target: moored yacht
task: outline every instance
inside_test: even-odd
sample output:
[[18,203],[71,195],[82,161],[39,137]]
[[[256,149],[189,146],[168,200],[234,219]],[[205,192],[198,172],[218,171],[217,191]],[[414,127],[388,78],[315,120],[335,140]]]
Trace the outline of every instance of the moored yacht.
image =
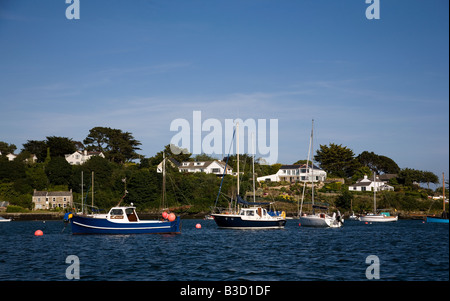
[[93,214],[89,215],[69,214],[68,218],[71,224],[72,230],[72,234],[150,234],[154,233],[163,234],[176,234],[180,233],[180,217],[177,217],[173,214],[168,216],[168,218],[163,220],[140,220],[135,211],[135,206],[118,206],[110,209],[109,214]]

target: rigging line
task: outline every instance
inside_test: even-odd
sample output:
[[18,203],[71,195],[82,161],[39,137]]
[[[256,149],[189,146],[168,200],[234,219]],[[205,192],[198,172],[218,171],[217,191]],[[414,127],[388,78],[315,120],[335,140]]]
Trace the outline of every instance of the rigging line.
[[[311,151],[311,147],[313,135],[313,128],[311,131],[311,135],[309,144],[307,160],[306,166],[306,170],[307,176],[309,172],[309,163]],[[300,208],[298,212],[299,217],[301,216],[303,204],[305,192],[305,189],[307,180],[305,181],[304,182],[303,189],[302,193],[301,204]],[[307,177],[308,179],[308,175]]]
[[180,191],[179,192],[187,202],[190,205],[192,205],[189,201],[187,197],[183,194],[182,190],[178,187],[174,181],[174,180],[170,174],[167,174],[169,178],[170,182],[171,181],[173,192],[174,190],[174,194],[176,194],[175,188],[176,188]]
[[[231,148],[233,144],[234,139],[236,131],[236,127],[233,132],[232,140],[231,141],[227,158],[225,165],[224,170],[221,181],[218,194],[216,198],[214,208],[216,208],[219,196],[220,195],[223,182],[226,172],[226,170],[230,156]],[[238,178],[239,176],[239,170],[238,172]]]

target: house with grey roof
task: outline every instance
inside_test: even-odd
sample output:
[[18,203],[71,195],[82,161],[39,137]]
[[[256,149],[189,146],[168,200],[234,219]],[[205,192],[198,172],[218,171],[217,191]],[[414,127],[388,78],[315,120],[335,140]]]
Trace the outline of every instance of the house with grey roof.
[[387,184],[387,182],[380,180],[380,176],[376,176],[375,181],[369,179],[367,175],[366,176],[365,174],[363,179],[359,179],[356,183],[350,186],[349,185],[349,190],[352,191],[374,191],[374,189],[377,191],[384,191],[382,190],[394,191],[394,187],[391,186]]
[[38,191],[35,189],[32,197],[32,201],[34,210],[60,208],[73,208],[73,197],[72,190],[68,191]]

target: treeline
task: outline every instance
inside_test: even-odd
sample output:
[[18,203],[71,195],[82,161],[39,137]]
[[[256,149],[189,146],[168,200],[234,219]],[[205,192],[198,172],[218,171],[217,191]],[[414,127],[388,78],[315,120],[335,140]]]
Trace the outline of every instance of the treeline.
[[320,167],[328,173],[327,177],[331,178],[335,177],[349,179],[354,183],[365,175],[371,178],[374,172],[379,175],[382,174],[397,174],[395,180],[400,184],[410,186],[414,184],[427,184],[429,189],[430,183],[439,184],[439,178],[434,173],[427,171],[422,171],[409,168],[400,169],[396,162],[390,158],[382,155],[378,155],[372,152],[365,151],[357,156],[348,147],[332,143],[328,145],[321,145],[314,158]]
[[[0,201],[9,201],[12,208],[32,209],[32,194],[35,189],[52,191],[65,190],[72,190],[75,202],[81,203],[82,188],[87,203],[91,203],[92,191],[91,182],[92,172],[94,172],[94,206],[106,209],[117,204],[127,189],[128,193],[125,198],[125,203],[133,203],[140,211],[155,210],[161,207],[163,183],[162,174],[157,172],[157,166],[163,161],[163,151],[167,158],[172,158],[178,161],[215,160],[204,154],[193,157],[189,154],[173,154],[169,145],[152,157],[146,158],[136,152],[141,143],[129,133],[120,130],[102,127],[97,127],[90,130],[88,136],[82,141],[75,141],[71,138],[50,136],[43,140],[28,140],[14,160],[10,161],[5,155],[16,152],[17,146],[0,141]],[[188,211],[192,213],[209,210],[215,203],[221,178],[211,174],[199,173],[182,173],[167,163],[165,204],[176,211]],[[106,157],[93,156],[82,165],[70,165],[64,156],[71,153],[84,150],[102,152]],[[236,177],[226,175],[218,204],[226,206],[226,196],[236,192]],[[241,167],[247,171],[241,180],[241,190],[250,189],[249,175],[251,164],[248,155],[240,155]],[[260,173],[269,173],[278,171],[276,166],[264,166],[257,164]],[[236,156],[230,156],[229,165],[236,167]],[[34,163],[33,154],[38,158]]]
[[[5,156],[17,150],[17,146],[0,141],[0,201],[6,201],[19,208],[32,209],[31,199],[34,189],[51,191],[72,189],[75,202],[81,202],[81,191],[90,202],[92,196],[91,176],[94,171],[94,205],[106,209],[117,204],[126,189],[128,193],[125,199],[126,203],[132,203],[141,211],[159,209],[162,203],[162,189],[163,183],[162,174],[155,171],[163,159],[163,151],[167,158],[173,158],[179,162],[215,160],[206,154],[194,156],[185,152],[173,154],[169,145],[153,156],[147,158],[137,153],[141,144],[131,133],[105,127],[94,127],[83,141],[75,141],[71,138],[50,136],[43,140],[28,140],[15,160],[11,161]],[[415,183],[439,183],[438,177],[432,173],[406,168],[401,170],[392,159],[366,151],[357,156],[349,148],[334,144],[321,145],[314,158],[317,165],[328,173],[328,178],[338,177],[346,179],[346,184],[350,184],[366,175],[389,173],[397,174],[390,184],[395,185],[397,190],[413,191],[420,189]],[[175,210],[188,211],[192,213],[208,210],[215,203],[221,178],[211,174],[199,173],[180,173],[177,169],[166,163],[167,169],[165,203]],[[252,157],[241,153],[240,158],[241,181],[240,190],[242,195],[252,190]],[[70,165],[66,160],[64,155],[83,150],[103,152],[105,158],[94,156],[82,165]],[[226,175],[223,183],[222,192],[218,200],[218,206],[226,206],[228,197],[236,194],[236,177]],[[341,207],[347,207],[351,198],[346,185],[329,188],[334,184],[330,184],[323,189],[334,190],[341,193],[341,198],[336,200]],[[282,164],[265,165],[255,161],[255,176],[262,176],[276,173]],[[235,173],[237,169],[237,158],[234,154],[227,161]],[[265,191],[271,189],[267,182],[256,186]],[[33,162],[32,155],[37,156],[37,161]],[[294,200],[286,197],[278,200]],[[82,174],[84,186],[81,186]],[[270,192],[268,197],[275,197]]]

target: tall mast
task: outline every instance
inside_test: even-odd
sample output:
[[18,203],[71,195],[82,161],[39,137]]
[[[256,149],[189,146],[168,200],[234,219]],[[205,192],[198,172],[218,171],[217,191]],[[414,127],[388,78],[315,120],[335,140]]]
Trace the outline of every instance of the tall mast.
[[256,151],[255,153],[254,137],[254,133],[252,133],[252,150],[253,154],[252,165],[252,172],[253,178],[252,176],[253,182],[253,201],[256,202],[255,189],[255,167],[254,162]]
[[311,139],[311,150],[312,155],[311,162],[312,167],[311,171],[312,183],[312,208],[313,214],[315,214],[314,203],[314,161],[314,150],[313,141],[314,123],[314,118],[312,121]]
[[163,170],[163,174],[162,195],[162,210],[164,210],[166,205],[165,202],[165,183],[166,177],[165,172],[166,174],[165,167],[165,151],[163,151],[163,162],[162,166]]
[[444,172],[442,173],[443,183],[443,212],[445,212],[445,179]]
[[376,173],[374,170],[374,179],[373,183],[374,183],[373,187],[374,191],[374,214],[376,214],[376,209],[377,211],[376,206]]
[[239,170],[240,172],[239,165],[239,124],[238,122],[236,126],[237,128],[237,160],[237,196],[239,196],[239,185],[240,187],[239,181],[240,175]]
[[83,202],[84,198],[83,194],[84,190],[83,179],[83,171],[81,171],[81,214],[83,214]]
[[92,171],[92,209],[94,205],[94,171]]

